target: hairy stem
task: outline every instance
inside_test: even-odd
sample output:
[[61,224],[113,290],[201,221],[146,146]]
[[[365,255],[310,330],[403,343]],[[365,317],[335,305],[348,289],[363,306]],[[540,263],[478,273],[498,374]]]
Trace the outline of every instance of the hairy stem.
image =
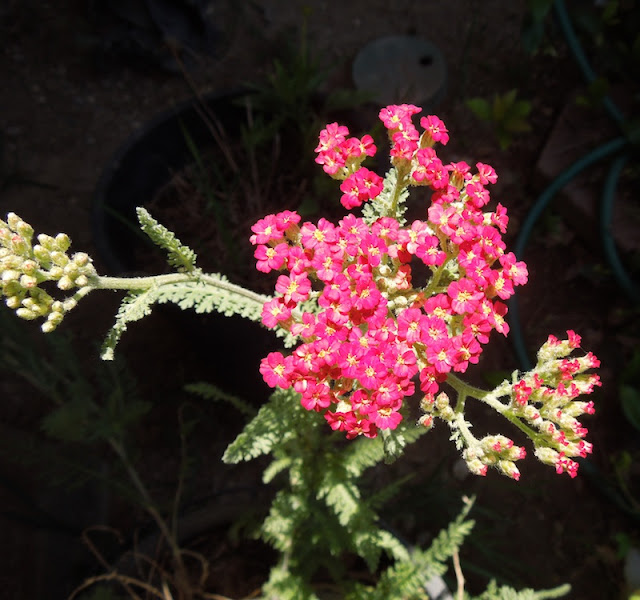
[[223,290],[257,302],[263,303],[270,298],[252,291],[209,274],[204,274],[197,271],[193,273],[172,273],[163,275],[136,277],[124,277],[98,276],[90,281],[90,285],[80,291],[87,289],[83,296],[92,289],[125,290],[144,290],[170,284],[192,282],[200,282],[217,289]]

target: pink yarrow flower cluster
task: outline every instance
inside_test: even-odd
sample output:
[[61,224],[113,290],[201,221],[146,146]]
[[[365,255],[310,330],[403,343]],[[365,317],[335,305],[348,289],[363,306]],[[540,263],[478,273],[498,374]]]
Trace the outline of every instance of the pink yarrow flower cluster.
[[[513,286],[526,282],[526,266],[505,250],[493,214],[481,212],[481,180],[492,176],[490,168],[483,165],[475,177],[468,166],[457,164],[450,171],[462,174],[456,185],[449,183],[449,169],[432,165],[441,164],[433,151],[429,167],[424,156],[436,141],[447,142],[445,126],[435,117],[424,117],[425,133],[418,135],[409,118],[420,109],[404,106],[384,108],[380,117],[390,129],[393,143],[413,148],[411,163],[439,174],[413,178],[415,186],[429,184],[434,193],[427,217],[403,229],[394,218],[383,217],[370,224],[350,214],[336,225],[325,220],[299,225],[299,218],[288,212],[266,217],[253,226],[257,268],[265,273],[275,269],[289,272],[277,278],[276,297],[265,305],[262,322],[269,327],[285,327],[304,341],[289,357],[274,352],[262,362],[261,372],[269,385],[298,390],[305,408],[322,411],[333,428],[345,431],[349,438],[360,434],[372,436],[380,429],[394,429],[402,419],[400,411],[404,397],[414,395],[416,374],[423,393],[433,396],[449,371],[463,372],[478,359],[492,329],[507,334],[506,307],[501,301],[513,294]],[[349,138],[347,127],[332,124],[322,131],[316,151],[325,170],[342,181],[343,205],[352,207],[377,196],[382,189],[381,178],[356,162],[373,147],[367,138]],[[434,271],[428,296],[413,285],[411,262],[415,257]],[[443,266],[460,254],[457,279],[443,278]],[[303,304],[314,293],[320,312],[305,311]],[[415,147],[404,143],[415,138]],[[474,186],[471,194],[465,189]]]
[[[380,110],[380,118],[389,132],[391,161],[404,185],[428,187],[432,198],[423,218],[404,226],[390,215],[366,220],[349,213],[336,224],[323,220],[301,223],[296,212],[286,211],[265,217],[252,227],[258,271],[283,271],[276,283],[276,296],[264,304],[262,321],[268,328],[281,327],[302,340],[291,354],[271,353],[261,363],[260,371],[270,387],[295,388],[305,409],[322,412],[332,429],[345,432],[347,438],[376,436],[379,430],[395,429],[403,418],[400,410],[406,397],[413,396],[418,385],[427,404],[432,402],[449,373],[464,373],[470,365],[477,363],[492,330],[507,335],[505,300],[527,281],[527,266],[506,249],[502,238],[508,222],[506,209],[499,204],[491,212],[485,208],[490,199],[487,186],[498,179],[491,166],[478,162],[474,173],[466,162],[443,164],[433,146],[448,143],[448,133],[442,121],[433,115],[420,118],[421,132],[411,120],[421,109],[412,105],[393,105]],[[316,161],[335,179],[341,180],[342,204],[350,210],[376,198],[383,192],[383,179],[361,164],[377,151],[370,136],[350,137],[347,127],[332,123],[320,132]],[[424,281],[415,281],[415,267],[421,263],[431,275]]]

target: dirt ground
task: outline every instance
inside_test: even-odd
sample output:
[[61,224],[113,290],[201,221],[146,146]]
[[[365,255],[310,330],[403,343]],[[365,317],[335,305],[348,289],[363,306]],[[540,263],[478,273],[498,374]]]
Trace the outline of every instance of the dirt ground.
[[[521,50],[521,30],[525,1],[488,0],[339,2],[334,0],[312,2],[267,0],[229,9],[231,2],[212,3],[211,15],[219,30],[216,56],[196,60],[188,75],[202,93],[234,89],[249,81],[259,81],[269,71],[276,48],[288,26],[299,35],[306,14],[309,44],[324,64],[336,66],[327,86],[352,86],[350,67],[359,49],[372,40],[389,34],[409,34],[427,38],[444,53],[448,71],[446,94],[436,109],[452,134],[447,159],[492,163],[501,178],[491,193],[510,210],[514,233],[545,183],[536,165],[560,114],[582,82],[576,67],[560,44],[556,56],[541,54],[531,61]],[[90,219],[93,194],[104,169],[120,146],[150,118],[192,95],[182,76],[150,63],[123,59],[96,49],[106,30],[91,19],[93,2],[74,0],[59,4],[35,0],[10,0],[0,11],[0,77],[0,212],[15,211],[42,233],[68,232],[76,250],[94,250]],[[408,502],[417,512],[402,523],[412,535],[427,537],[430,523],[446,524],[443,517],[461,494],[477,494],[482,544],[469,548],[463,558],[477,569],[470,574],[471,585],[481,585],[487,570],[519,584],[539,588],[571,582],[575,599],[623,598],[623,578],[616,534],[634,535],[634,522],[618,509],[587,476],[570,481],[528,459],[520,486],[492,476],[485,479],[456,477],[454,448],[427,467],[414,455],[407,464],[426,480],[441,459],[445,469],[422,499],[418,489]],[[632,429],[621,418],[616,389],[617,366],[638,340],[620,315],[630,308],[618,293],[611,294],[611,280],[601,277],[602,255],[564,220],[547,220],[544,235],[534,236],[526,255],[532,282],[522,297],[523,325],[532,347],[550,332],[561,336],[568,328],[581,332],[585,346],[602,358],[604,389],[597,399],[599,413],[588,422],[596,448],[593,463],[610,476],[612,457],[623,450],[638,452]],[[0,463],[0,507],[4,546],[0,556],[0,596],[14,599],[65,598],[74,583],[100,570],[78,539],[11,517],[26,507],[16,496],[14,483],[22,485],[38,507],[87,527],[123,513],[103,505],[87,489],[42,491],[29,472],[4,455]],[[501,151],[490,127],[479,122],[464,104],[465,98],[489,96],[515,88],[532,102],[531,132],[518,136],[508,151]],[[134,372],[185,375],[179,359],[189,346],[155,347],[155,339],[179,335],[179,326],[165,314],[135,328],[123,348]],[[113,320],[117,298],[107,295],[87,300],[67,322],[83,355],[89,357]],[[8,429],[35,428],[47,403],[10,376],[2,382],[2,421]],[[509,370],[518,367],[509,343],[499,340],[483,362],[487,371]],[[441,454],[447,432],[441,431],[421,443],[419,451],[433,458],[432,442]],[[158,453],[157,484],[172,470],[173,457]],[[161,447],[166,428],[155,419],[148,437]],[[263,555],[251,547],[246,568],[255,570]],[[234,564],[219,579],[246,579]],[[142,389],[156,398],[166,379]],[[233,427],[238,421],[208,430],[208,436]],[[227,541],[213,552],[228,554],[234,545]],[[224,439],[207,447],[216,456]],[[207,359],[201,357],[195,366],[206,369]],[[136,526],[125,519],[113,526]]]

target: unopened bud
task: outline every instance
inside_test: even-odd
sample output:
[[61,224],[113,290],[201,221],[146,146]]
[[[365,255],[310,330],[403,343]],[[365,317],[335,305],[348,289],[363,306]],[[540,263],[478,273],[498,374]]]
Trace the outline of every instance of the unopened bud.
[[518,481],[520,477],[520,473],[516,465],[512,461],[506,460],[500,460],[497,465],[501,472],[506,475],[515,480]]
[[478,459],[476,458],[470,460],[466,460],[467,467],[468,467],[470,472],[476,475],[485,476],[488,470],[488,466]]
[[75,279],[75,283],[76,287],[84,287],[88,285],[89,281],[88,277],[85,275],[80,275]]
[[63,301],[63,308],[65,312],[67,312],[71,310],[77,306],[77,300],[72,297],[68,298]]
[[65,275],[58,280],[58,281],[57,285],[59,289],[64,290],[70,290],[74,288],[75,286],[74,281],[69,277]]
[[72,260],[74,263],[80,267],[87,265],[91,260],[88,254],[84,252],[78,252],[73,255]]
[[56,243],[53,237],[46,234],[39,234],[37,237],[39,244],[47,250],[50,251],[58,250]]
[[23,237],[18,234],[14,234],[11,238],[11,248],[13,252],[21,256],[28,254],[30,249],[30,245]]
[[435,401],[435,405],[438,410],[441,410],[449,406],[449,399],[448,395],[444,392],[440,392],[436,398]]
[[22,270],[23,258],[15,254],[12,253],[0,259],[0,265],[3,271],[6,270]]
[[21,274],[18,270],[9,269],[2,272],[2,281],[6,282],[11,281],[16,281],[20,279]]
[[10,229],[14,231],[17,231],[18,225],[21,221],[21,218],[19,216],[12,212],[11,212],[7,214],[7,222]]
[[419,425],[427,429],[428,429],[432,428],[434,424],[434,420],[432,415],[428,414],[425,414],[420,417],[418,421],[418,425]]
[[63,270],[65,274],[69,276],[73,279],[79,274],[80,270],[79,266],[74,262],[70,261],[65,265]]
[[33,275],[36,273],[38,266],[36,262],[30,259],[29,259],[22,262],[21,267],[22,272],[28,275]]
[[395,304],[396,308],[403,308],[409,305],[409,303],[408,299],[404,296],[397,296],[395,299]]
[[48,274],[51,279],[56,280],[60,279],[64,274],[64,271],[62,267],[56,266],[52,266],[50,270],[49,268]]
[[16,225],[15,229],[30,245],[34,232],[33,227],[29,224],[24,221],[20,220]]
[[71,244],[71,241],[68,235],[63,233],[58,233],[55,238],[55,241],[57,249],[64,253],[68,250]]
[[55,250],[51,252],[51,260],[57,265],[62,267],[66,266],[69,262],[69,258],[64,252]]
[[11,296],[6,299],[6,303],[7,307],[13,310],[17,309],[21,306],[22,300],[23,299],[18,296]]
[[50,251],[42,245],[38,244],[33,247],[33,254],[38,261],[45,264],[51,261]]
[[34,320],[39,317],[38,313],[36,313],[32,311],[27,308],[21,307],[23,308],[18,308],[16,311],[16,315],[21,318],[27,320]]
[[20,278],[19,282],[24,288],[28,289],[36,287],[38,282],[36,278],[30,275],[23,274]]
[[18,281],[13,280],[3,283],[2,290],[2,294],[6,296],[24,296],[24,290]]
[[551,448],[545,447],[536,447],[534,451],[535,456],[542,462],[549,465],[555,465],[559,457],[559,455],[557,451]]

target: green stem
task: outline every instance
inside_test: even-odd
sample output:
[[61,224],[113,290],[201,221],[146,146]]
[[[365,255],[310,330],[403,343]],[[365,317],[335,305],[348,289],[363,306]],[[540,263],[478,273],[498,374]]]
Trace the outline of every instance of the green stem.
[[[214,287],[257,302],[263,303],[270,298],[252,291],[209,274],[203,274],[198,271],[191,273],[174,273],[162,275],[137,277],[122,277],[98,276],[92,280],[83,295],[92,289],[127,290],[144,290],[177,283],[198,282]],[[78,293],[86,289],[82,288]]]
[[396,171],[396,179],[391,206],[390,215],[388,215],[397,218],[397,210],[400,197],[403,189],[407,187],[406,182],[406,172],[402,172],[398,167],[395,167]]
[[455,410],[459,412],[459,404],[464,408],[464,401],[467,396],[471,396],[483,402],[495,410],[531,439],[535,445],[543,444],[544,440],[544,436],[523,423],[519,417],[513,414],[509,407],[498,400],[497,397],[504,395],[505,390],[500,385],[493,391],[483,390],[475,387],[465,382],[456,376],[450,373],[447,378],[446,382],[458,392],[458,403]]
[[447,377],[446,382],[458,392],[458,394],[466,396],[471,396],[482,401],[490,392],[487,390],[483,390],[479,388],[472,386],[450,372]]

